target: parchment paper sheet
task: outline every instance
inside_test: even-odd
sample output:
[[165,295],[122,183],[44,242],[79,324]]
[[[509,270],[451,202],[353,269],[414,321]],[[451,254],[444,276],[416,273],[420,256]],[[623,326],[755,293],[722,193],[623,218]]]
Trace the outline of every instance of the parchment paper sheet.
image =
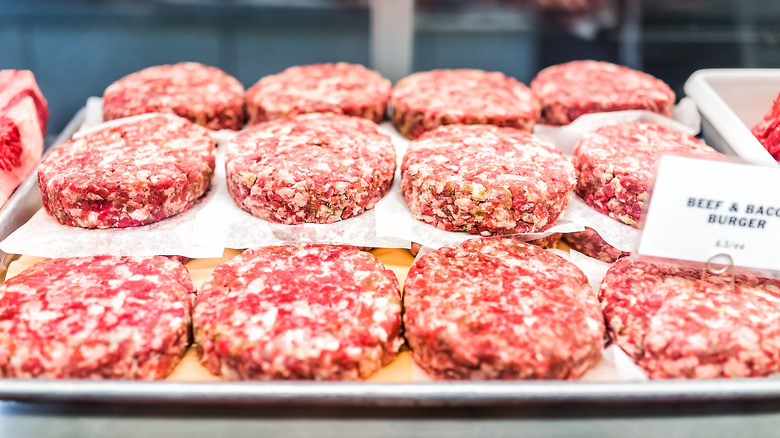
[[685,97],[674,107],[672,119],[649,111],[639,110],[632,110],[586,114],[579,117],[569,125],[559,126],[537,124],[534,128],[534,135],[554,145],[568,156],[572,156],[576,145],[582,135],[606,124],[618,122],[626,122],[643,121],[656,123],[694,136],[699,133],[701,122],[700,115],[694,101]]
[[622,251],[631,252],[637,248],[641,235],[641,230],[619,222],[599,212],[586,204],[584,200],[577,195],[573,195],[570,203],[567,209],[565,217],[575,223],[592,228],[601,236],[603,240],[612,246]]
[[182,214],[146,226],[115,229],[88,229],[63,225],[50,217],[41,209],[27,222],[0,243],[0,248],[7,253],[32,255],[42,257],[71,257],[103,254],[112,255],[180,255],[192,258],[209,258],[218,256],[223,252],[223,247],[200,245],[191,243],[193,218],[206,200],[202,200],[199,204]]
[[[384,132],[391,136],[397,155],[397,167],[394,181],[389,193],[376,205],[376,231],[378,236],[384,236],[414,242],[430,248],[437,248],[457,245],[466,240],[481,237],[478,235],[465,232],[454,232],[444,231],[414,218],[411,214],[401,192],[401,162],[410,142],[399,133],[395,129],[388,121],[380,125]],[[532,240],[560,232],[564,233],[569,232],[581,231],[585,229],[564,216],[555,226],[540,233],[528,233],[514,235],[524,240]]]
[[238,207],[228,190],[224,165],[224,145],[220,145],[217,156],[217,163],[212,189],[214,196],[195,217],[193,240],[196,244],[231,248],[245,248],[294,242],[346,243],[358,246],[384,248],[409,248],[409,241],[390,237],[377,237],[374,208],[356,217],[329,224],[315,224],[287,225],[275,223],[258,218]]
[[[180,255],[192,258],[204,258],[217,257],[222,254],[223,246],[197,244],[192,241],[193,227],[193,220],[198,211],[213,198],[213,190],[209,190],[192,208],[180,214],[152,224],[136,227],[105,229],[88,229],[63,225],[47,215],[42,208],[27,222],[0,243],[0,249],[8,253],[31,255],[45,257],[60,257],[83,256],[102,254],[115,255]],[[113,126],[153,117],[157,114],[146,114],[108,122]],[[98,127],[84,126],[74,137],[79,136]]]

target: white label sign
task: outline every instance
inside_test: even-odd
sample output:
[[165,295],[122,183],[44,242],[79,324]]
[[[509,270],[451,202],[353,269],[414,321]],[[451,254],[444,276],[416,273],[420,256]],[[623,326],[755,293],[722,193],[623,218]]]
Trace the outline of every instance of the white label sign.
[[647,211],[638,253],[644,255],[701,262],[705,262],[716,254],[726,253],[733,257],[734,265],[767,270],[780,271],[780,167],[768,167],[726,162],[704,160],[671,155],[661,156],[651,199]]

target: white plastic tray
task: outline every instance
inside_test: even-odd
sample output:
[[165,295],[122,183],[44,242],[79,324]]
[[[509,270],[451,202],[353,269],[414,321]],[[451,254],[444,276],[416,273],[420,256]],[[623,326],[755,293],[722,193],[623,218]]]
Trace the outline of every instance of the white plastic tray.
[[702,116],[702,133],[707,143],[727,155],[732,155],[757,164],[778,164],[749,131],[769,110],[773,101],[780,91],[780,69],[705,69],[694,72],[686,82],[684,87],[685,93],[695,101]]

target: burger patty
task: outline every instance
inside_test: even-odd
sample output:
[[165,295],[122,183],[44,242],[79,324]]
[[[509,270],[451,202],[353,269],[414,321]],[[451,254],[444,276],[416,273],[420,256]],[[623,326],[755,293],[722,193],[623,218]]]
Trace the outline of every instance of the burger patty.
[[404,328],[414,361],[430,375],[438,379],[577,379],[600,359],[604,326],[597,300],[584,274],[574,265],[553,253],[512,239],[498,237],[468,240],[457,247],[446,247],[427,253],[416,261],[411,268],[404,286]]
[[43,260],[0,285],[0,375],[8,377],[160,379],[172,370],[187,348],[192,297],[195,290],[186,268],[180,263],[161,256],[137,257],[96,256],[92,257]]
[[465,231],[483,235],[540,232],[553,226],[566,208],[575,183],[574,169],[563,154],[545,142],[522,130],[485,125],[446,125],[429,132],[411,142],[402,162],[402,191],[412,215],[416,218],[446,231]]
[[657,124],[646,122],[623,122],[603,126],[584,135],[575,147],[573,161],[577,174],[576,191],[588,205],[620,222],[636,227],[638,222],[652,182],[659,153],[669,152],[696,155],[705,158],[719,159],[722,155],[694,137]]
[[600,61],[574,61],[545,68],[531,81],[531,88],[541,102],[540,123],[555,125],[567,125],[583,114],[624,110],[647,110],[666,116],[671,116],[675,100],[675,94],[667,84],[651,75],[622,66]]
[[401,336],[401,307],[397,278],[372,255],[353,246],[314,244],[292,244],[251,249],[218,267],[200,290],[193,315],[194,333],[203,364],[213,373],[228,379],[313,379],[318,380],[365,379],[392,360],[403,343]]
[[177,63],[179,64],[153,66],[123,77],[110,85],[103,93],[103,120],[108,120],[148,113],[171,113],[213,130],[227,129],[238,130],[246,124],[245,99],[245,91],[242,84],[236,79],[218,68],[193,62]]
[[746,272],[738,272],[734,279],[734,290],[728,274],[717,275],[709,273],[702,282],[702,270],[666,262],[652,262],[631,257],[618,260],[606,274],[600,287],[600,299],[611,337],[652,378],[701,378],[766,376],[780,371],[780,281],[758,277]]
[[45,211],[62,224],[87,228],[104,228],[138,226],[158,221],[189,209],[208,189],[215,166],[215,142],[210,138],[206,129],[175,116],[156,116],[105,128],[71,140],[54,147],[42,161],[38,170],[38,184]]
[[395,150],[388,136],[379,132],[377,125],[366,119],[335,114],[317,114],[301,115],[258,124],[236,136],[229,145],[226,154],[226,171],[229,190],[239,207],[262,219],[285,224],[318,223],[331,223],[359,215],[375,206],[389,189],[395,170]]
[[516,80],[500,73],[469,69],[456,69],[454,70],[437,70],[415,73],[400,80],[393,89],[391,97],[392,117],[394,124],[403,135],[413,140],[425,132],[447,124],[488,124],[532,131],[540,110],[539,103],[529,88]]
[[608,243],[592,228],[586,227],[583,232],[566,233],[562,235],[562,240],[572,249],[585,255],[607,263],[612,263],[621,258],[629,256],[630,252],[621,251]]
[[366,118],[378,123],[383,120],[391,90],[391,82],[376,72],[360,65],[341,62],[333,64],[316,64],[291,67],[278,74],[264,77],[249,89],[247,95],[248,112],[251,124],[307,113],[335,113]]

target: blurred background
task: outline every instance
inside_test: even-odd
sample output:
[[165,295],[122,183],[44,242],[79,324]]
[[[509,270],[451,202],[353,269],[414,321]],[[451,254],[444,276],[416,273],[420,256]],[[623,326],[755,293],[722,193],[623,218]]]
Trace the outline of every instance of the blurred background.
[[265,75],[276,73],[291,65],[321,62],[349,61],[375,67],[394,81],[408,72],[440,68],[467,67],[501,71],[527,84],[542,67],[575,59],[598,59],[624,64],[650,73],[668,82],[680,97],[685,80],[697,69],[733,67],[780,67],[780,0],[765,0],[148,0],[144,1],[0,0],[0,68],[32,69],[49,103],[51,114],[49,134],[57,134],[91,95],[99,96],[110,83],[127,74],[152,65],[193,60],[223,68],[248,87]]

